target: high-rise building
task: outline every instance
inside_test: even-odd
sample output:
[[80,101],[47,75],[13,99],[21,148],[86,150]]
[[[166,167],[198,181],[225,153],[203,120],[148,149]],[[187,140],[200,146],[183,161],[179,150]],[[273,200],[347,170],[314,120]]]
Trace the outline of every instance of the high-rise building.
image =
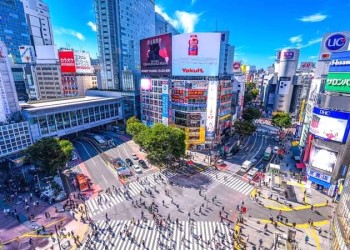
[[1,22],[0,37],[0,41],[3,41],[7,47],[9,57],[13,59],[11,60],[16,63],[21,63],[20,53],[19,50],[19,46],[24,45],[31,45],[29,31],[25,16],[23,5],[21,0],[10,0],[5,1],[0,1],[0,18]]
[[25,14],[30,34],[30,38],[32,46],[52,45],[54,44],[53,33],[48,5],[42,0],[20,0],[23,4]]
[[38,89],[39,95],[39,99],[49,99],[62,98],[63,96],[63,91],[60,68],[58,64],[43,64],[39,65],[36,65],[35,70],[36,74],[36,78]]
[[27,91],[27,87],[25,73],[25,69],[24,65],[18,64],[12,64],[11,66],[11,70],[12,72],[15,85],[18,98],[19,101],[21,102],[25,102],[29,100],[29,96]]
[[7,48],[4,43],[0,41],[0,122],[5,122],[10,115],[20,110],[18,100],[16,89],[13,77],[11,70],[10,62],[8,57]]
[[[122,74],[123,70],[131,71],[135,74],[140,74],[140,39],[155,35],[155,4],[153,0],[94,0],[95,12],[96,16],[99,52],[102,69],[102,89],[124,90]],[[133,81],[137,81],[136,77]]]
[[172,24],[165,20],[163,16],[162,17],[159,13],[155,13],[155,35],[159,35],[163,34],[170,33],[173,35],[175,35],[179,34],[179,32]]

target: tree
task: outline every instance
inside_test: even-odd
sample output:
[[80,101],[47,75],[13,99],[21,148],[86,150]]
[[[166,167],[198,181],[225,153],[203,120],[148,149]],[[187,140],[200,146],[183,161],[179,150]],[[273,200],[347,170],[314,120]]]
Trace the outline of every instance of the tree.
[[241,138],[245,136],[248,136],[252,134],[256,131],[256,127],[251,121],[241,120],[237,120],[234,124],[235,133],[237,133]]
[[247,107],[249,108],[245,108],[243,112],[242,117],[244,120],[251,121],[257,119],[259,119],[261,117],[261,113],[260,110],[254,107]]
[[162,166],[168,165],[169,157],[176,159],[176,160],[185,155],[185,132],[177,128],[172,127],[168,127],[162,124],[156,124],[150,128],[146,126],[142,128],[140,124],[141,122],[135,118],[130,118],[127,123],[127,132],[133,135],[133,140],[141,146],[147,153],[147,158],[151,164]]
[[250,90],[256,89],[256,84],[253,82],[248,82],[246,85],[246,90],[248,91],[252,91]]
[[288,113],[280,112],[282,113],[277,113],[272,116],[272,124],[281,128],[287,128],[291,126],[292,124],[292,119]]
[[252,96],[253,99],[256,99],[259,93],[259,91],[256,87],[254,90],[253,88],[250,92]]
[[250,91],[246,91],[244,94],[244,107],[247,103],[248,104],[253,100],[253,96],[251,92]]
[[126,132],[132,136],[133,137],[137,137],[140,132],[147,129],[147,126],[144,124],[139,120],[135,117],[132,117],[128,119],[127,122]]
[[72,156],[73,146],[71,142],[67,140],[60,140],[57,138],[46,137],[36,142],[28,148],[25,152],[26,161],[27,161],[36,166],[42,168],[44,172],[48,175],[52,175],[56,174],[58,170],[62,168]]

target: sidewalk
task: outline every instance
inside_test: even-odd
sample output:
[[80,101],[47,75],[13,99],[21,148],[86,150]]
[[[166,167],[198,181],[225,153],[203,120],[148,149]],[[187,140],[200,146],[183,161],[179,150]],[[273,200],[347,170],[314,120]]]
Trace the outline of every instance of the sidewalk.
[[[289,223],[286,225],[279,222],[275,228],[269,220],[259,220],[252,218],[245,218],[243,223],[239,223],[235,229],[241,228],[242,230],[241,236],[247,245],[247,249],[251,249],[260,245],[260,239],[262,242],[262,246],[271,249],[275,245],[277,234],[279,243],[276,249],[290,249],[286,246],[292,246],[292,244],[296,245],[300,249],[330,249],[330,234],[329,236],[330,225],[328,220],[317,222],[314,223],[314,227],[312,227],[308,224],[297,224],[295,228]],[[295,241],[293,244],[287,240],[288,236],[288,231],[295,231]],[[309,239],[308,243],[305,242],[305,238],[307,235]],[[267,229],[265,232],[264,228],[267,223]]]

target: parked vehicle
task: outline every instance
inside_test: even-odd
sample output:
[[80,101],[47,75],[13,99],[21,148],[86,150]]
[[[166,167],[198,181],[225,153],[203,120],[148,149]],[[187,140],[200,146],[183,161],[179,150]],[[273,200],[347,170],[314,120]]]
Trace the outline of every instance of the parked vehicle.
[[127,158],[125,160],[128,166],[130,167],[134,165],[131,159]]
[[277,147],[276,145],[273,149],[273,153],[276,154],[278,153],[279,149],[278,145]]
[[80,191],[85,191],[90,189],[89,183],[86,177],[82,174],[78,174],[76,177],[77,185]]
[[133,152],[132,157],[134,160],[139,160],[138,156],[134,153]]
[[141,169],[138,165],[134,165],[133,167],[136,173],[138,174],[142,174],[142,170]]
[[249,181],[254,179],[254,178],[258,172],[258,169],[257,168],[253,168],[247,173],[247,177]]
[[145,169],[148,169],[148,167],[145,161],[143,160],[139,160],[138,162],[141,167]]

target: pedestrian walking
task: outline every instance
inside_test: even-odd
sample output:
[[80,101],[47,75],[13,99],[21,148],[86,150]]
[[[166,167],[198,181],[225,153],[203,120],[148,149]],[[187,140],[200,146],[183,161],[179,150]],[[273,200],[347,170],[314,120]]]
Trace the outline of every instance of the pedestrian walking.
[[305,237],[305,244],[308,244],[309,238],[309,236],[307,234]]

